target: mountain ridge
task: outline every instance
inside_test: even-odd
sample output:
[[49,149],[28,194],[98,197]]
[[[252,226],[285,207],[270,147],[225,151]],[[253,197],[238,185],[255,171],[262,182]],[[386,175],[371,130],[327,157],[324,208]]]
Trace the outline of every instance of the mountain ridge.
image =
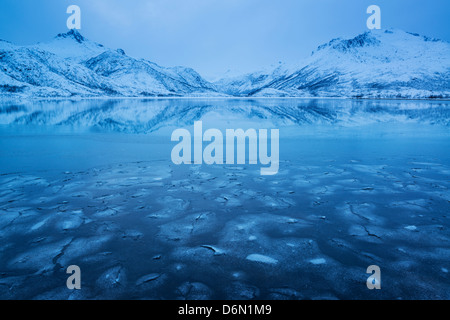
[[49,97],[218,97],[228,96],[247,97],[318,97],[426,99],[437,98],[450,99],[450,42],[395,29],[367,31],[352,38],[336,38],[317,47],[309,56],[293,67],[279,63],[271,68],[239,76],[224,78],[211,83],[190,67],[162,67],[151,61],[128,56],[123,49],[111,49],[88,39],[76,30],[58,34],[51,41],[25,46],[20,46],[0,39],[0,96]]
[[[27,46],[18,46],[5,42],[0,42],[0,96],[55,97],[136,97],[221,95],[216,91],[214,86],[205,80],[191,68],[178,67],[166,68],[144,59],[136,59],[126,55],[123,49],[113,50],[95,42],[89,40],[74,29],[66,33],[60,33],[50,41]],[[106,74],[105,70],[106,66],[113,72]]]
[[[271,73],[255,73],[216,82],[217,86],[226,92],[249,97],[273,97],[278,96],[301,97],[335,97],[358,98],[450,98],[450,46],[448,42],[398,30],[391,29],[379,31],[369,31],[350,39],[336,38],[320,46],[294,70],[275,70]],[[265,78],[265,82],[262,86],[253,80],[255,75]]]

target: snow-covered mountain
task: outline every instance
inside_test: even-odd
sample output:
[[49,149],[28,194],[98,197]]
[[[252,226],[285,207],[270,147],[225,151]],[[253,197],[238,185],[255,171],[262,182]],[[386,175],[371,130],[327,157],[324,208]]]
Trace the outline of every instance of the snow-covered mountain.
[[193,69],[181,67],[169,68],[163,68],[154,63],[141,59],[135,59],[126,55],[122,49],[115,51],[107,51],[84,62],[83,65],[97,74],[102,77],[111,80],[115,85],[116,90],[122,94],[128,96],[181,95],[196,93],[211,93],[215,94],[213,85],[209,83],[205,80],[197,73]]
[[186,96],[219,95],[213,86],[192,69],[183,67],[165,68],[144,59],[137,59],[127,56],[122,49],[112,50],[85,38],[77,30],[72,30],[67,33],[60,34],[51,41],[30,46],[18,46],[5,41],[0,41],[0,95],[17,95],[39,97],[106,96]]
[[450,98],[450,43],[397,30],[374,30],[347,40],[338,38],[318,47],[309,58],[302,62],[296,69],[279,67],[269,72],[265,71],[218,81],[216,85],[222,90],[231,94],[243,96],[301,96],[381,98]]
[[290,70],[285,64],[280,62],[277,66],[270,66],[261,70],[247,74],[241,75],[225,76],[225,77],[214,82],[219,91],[235,96],[249,95],[251,93],[269,85],[276,79],[289,75]]
[[124,97],[181,96],[217,96],[286,97],[348,97],[371,98],[450,98],[450,43],[397,30],[376,30],[364,33],[352,39],[335,39],[317,48],[310,57],[295,66],[287,66],[281,63],[268,69],[241,76],[228,77],[212,83],[207,81],[191,68],[180,67],[166,68],[149,61],[128,56],[122,49],[113,50],[85,38],[77,31],[73,30],[57,36],[51,41],[30,46],[18,46],[0,39],[0,96],[65,97],[113,96]]

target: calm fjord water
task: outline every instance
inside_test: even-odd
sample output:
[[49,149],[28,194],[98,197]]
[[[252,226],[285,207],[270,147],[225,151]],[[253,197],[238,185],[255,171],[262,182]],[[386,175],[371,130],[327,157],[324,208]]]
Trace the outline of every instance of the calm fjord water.
[[[267,99],[198,99],[120,100],[97,100],[3,101],[0,105],[0,298],[64,298],[241,299],[357,298],[372,299],[450,298],[450,231],[450,101],[418,101]],[[175,143],[169,139],[174,128],[184,127],[192,131],[194,121],[203,121],[204,129],[280,129],[280,170],[276,176],[260,176],[260,165],[173,165],[170,154]],[[82,290],[73,292],[66,288],[66,268],[74,263],[82,269]],[[368,265],[379,265],[382,271],[382,290],[370,291],[366,286]]]

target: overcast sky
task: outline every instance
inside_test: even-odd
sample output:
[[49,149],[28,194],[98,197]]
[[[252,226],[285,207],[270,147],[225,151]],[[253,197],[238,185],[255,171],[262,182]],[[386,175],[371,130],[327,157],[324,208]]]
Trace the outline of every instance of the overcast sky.
[[372,4],[380,5],[382,12],[382,28],[396,28],[450,41],[450,0],[258,0],[30,0],[0,0],[0,38],[19,44],[28,44],[49,40],[57,34],[66,31],[67,7],[72,4],[79,5],[82,11],[82,27],[80,31],[85,37],[113,48],[122,48],[131,56],[148,59],[163,66],[183,65],[191,67],[210,79],[230,69],[247,73],[281,61],[292,64],[307,56],[319,45],[337,37],[352,37],[366,31],[367,7]]

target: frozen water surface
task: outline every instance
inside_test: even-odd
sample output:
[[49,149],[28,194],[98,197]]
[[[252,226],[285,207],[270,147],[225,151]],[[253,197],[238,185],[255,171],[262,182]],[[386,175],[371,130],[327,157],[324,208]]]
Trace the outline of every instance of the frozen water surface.
[[[2,101],[0,118],[0,298],[9,299],[304,299],[450,299],[450,103],[442,101],[377,101],[268,99],[252,100],[162,99],[158,100]],[[276,176],[260,176],[260,165],[174,165],[171,161],[171,132],[180,126],[191,129],[195,120],[203,120],[204,129],[280,128],[280,169]],[[82,273],[82,290],[72,292],[66,288],[67,267],[73,264],[80,266]],[[366,288],[366,268],[377,264],[382,270],[382,290],[371,291]]]

